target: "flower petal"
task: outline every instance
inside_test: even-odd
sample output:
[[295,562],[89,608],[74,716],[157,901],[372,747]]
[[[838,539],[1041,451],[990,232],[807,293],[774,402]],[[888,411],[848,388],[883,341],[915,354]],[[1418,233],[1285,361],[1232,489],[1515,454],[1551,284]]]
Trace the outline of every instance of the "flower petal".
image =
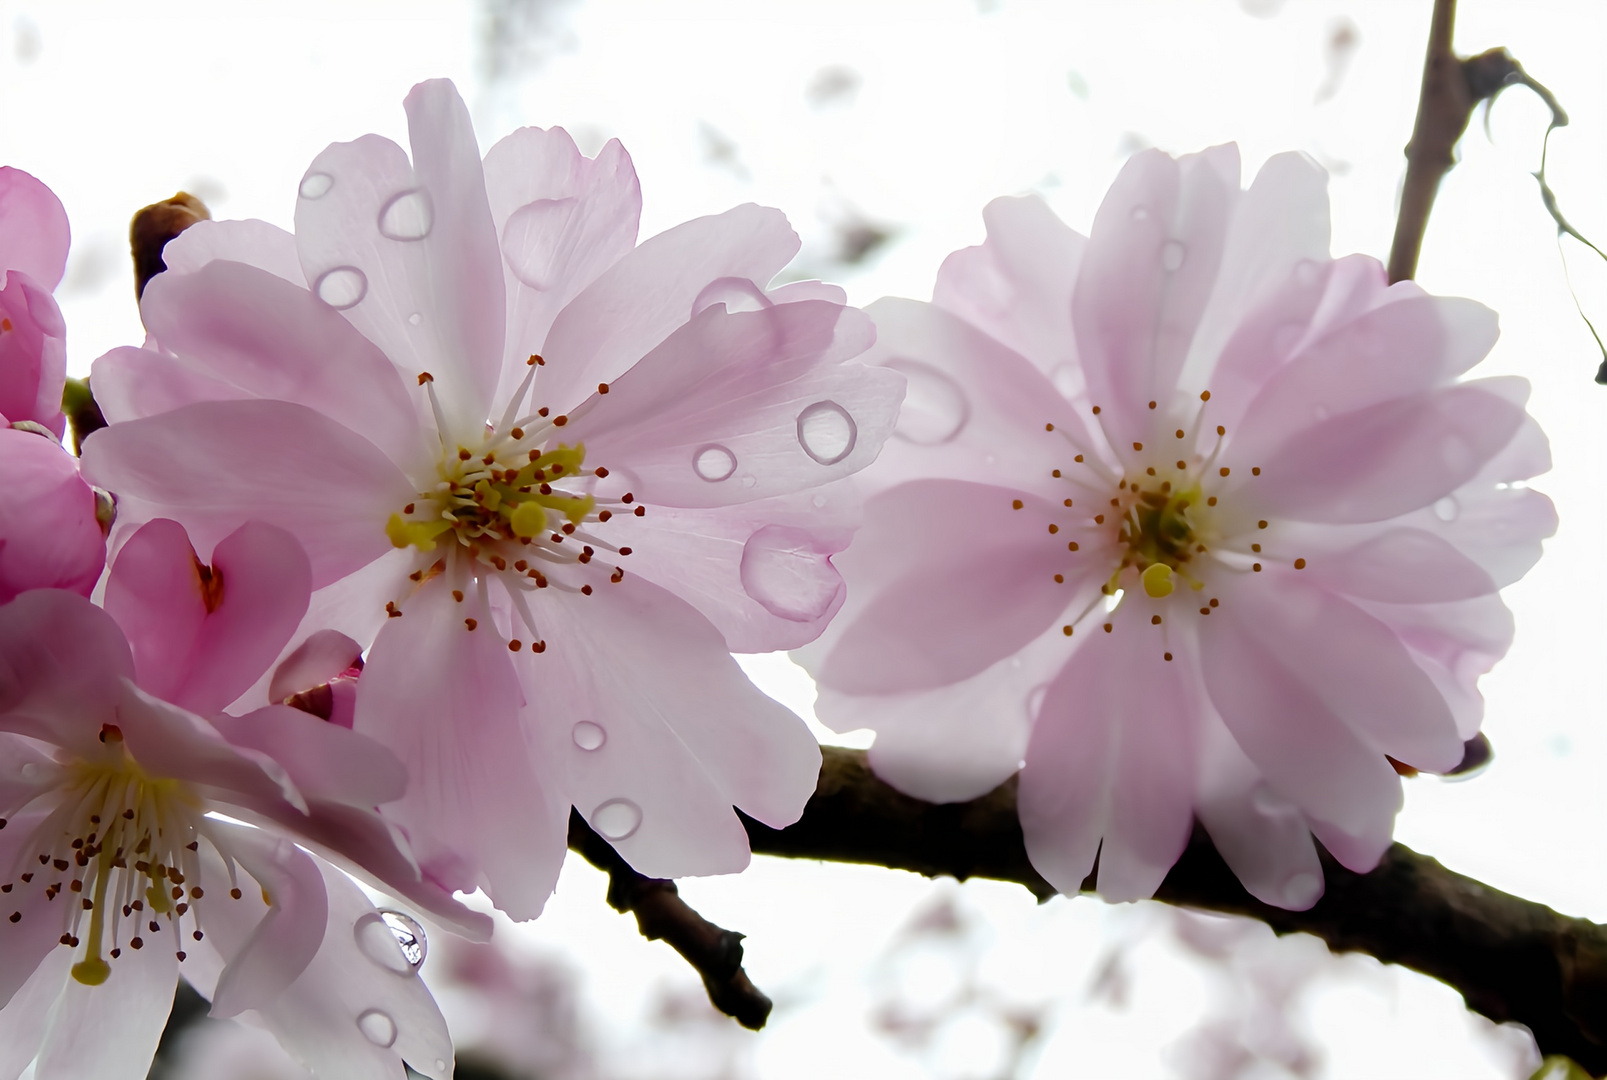
[[0,729],[26,735],[89,757],[100,750],[99,736],[102,724],[111,721],[124,695],[124,680],[134,674],[132,655],[114,620],[84,598],[61,590],[39,590],[26,593],[0,608]]
[[306,287],[294,234],[259,219],[199,220],[168,242],[162,249],[162,258],[169,275],[175,277],[196,272],[214,260],[225,260],[258,268],[297,286]]
[[282,765],[305,798],[341,802],[367,809],[400,798],[407,788],[408,776],[400,762],[383,745],[370,738],[296,709],[274,704],[241,717],[222,715],[212,717],[212,725],[234,746],[260,752]]
[[61,445],[29,431],[0,428],[0,603],[8,602],[25,590],[47,588],[64,589],[87,597],[100,577],[105,558],[105,540],[96,518],[95,495],[81,477],[74,460]]
[[283,659],[274,671],[268,691],[268,701],[281,704],[289,696],[327,682],[362,662],[362,647],[349,636],[334,630],[320,630],[311,634]]
[[61,405],[65,374],[65,322],[53,296],[23,271],[0,271],[0,414],[9,422],[32,421],[43,425],[59,437],[65,429]]
[[0,1010],[0,1080],[16,1080],[33,1061],[47,1033],[50,1014],[67,980],[73,957],[69,950],[60,949],[49,953],[39,965],[26,972],[27,979],[12,997],[10,1003]]
[[[0,1010],[30,1007],[16,995],[30,992],[23,988],[37,970],[43,969],[62,932],[62,918],[43,887],[29,888],[25,886],[0,900],[0,909],[7,917],[0,920]],[[9,817],[6,830],[0,832],[0,864],[9,875],[26,862],[32,862],[34,850],[28,850],[42,825],[60,823],[49,811],[35,809]],[[8,738],[5,747],[8,754],[21,741]],[[0,1023],[4,1022],[6,1012],[0,1012]]]
[[177,979],[176,944],[166,929],[150,936],[145,949],[127,951],[113,964],[110,978],[100,986],[89,986],[68,977],[57,999],[34,1068],[34,1080],[78,1080],[88,1076],[101,1080],[145,1080],[170,1011]]
[[119,347],[111,350],[94,361],[90,378],[97,404],[110,424],[153,416],[203,401],[231,400],[251,396],[195,365],[170,354],[143,348]]
[[70,229],[67,215],[59,199],[46,185],[30,174],[10,166],[0,167],[0,238],[0,270],[19,270],[31,276],[47,291],[53,291],[63,278],[70,243]]

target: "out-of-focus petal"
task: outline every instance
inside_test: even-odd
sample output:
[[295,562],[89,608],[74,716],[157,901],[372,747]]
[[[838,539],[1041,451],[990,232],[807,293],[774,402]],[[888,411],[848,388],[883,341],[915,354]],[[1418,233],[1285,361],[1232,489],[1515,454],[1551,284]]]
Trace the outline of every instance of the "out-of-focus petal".
[[74,459],[58,443],[28,431],[0,428],[0,604],[27,590],[45,588],[64,589],[87,597],[99,578],[105,561],[105,540],[96,518],[95,496],[80,475]]
[[70,244],[70,231],[67,215],[58,197],[41,181],[20,169],[0,166],[0,270],[19,270],[33,277],[46,291],[53,291],[62,280]]
[[256,267],[297,286],[306,286],[293,233],[258,219],[206,220],[196,222],[166,244],[162,251],[162,258],[171,277],[194,273],[213,261],[224,260]]
[[24,272],[0,270],[0,414],[9,422],[32,421],[41,424],[59,437],[65,429],[61,406],[65,375],[65,323],[53,296]]

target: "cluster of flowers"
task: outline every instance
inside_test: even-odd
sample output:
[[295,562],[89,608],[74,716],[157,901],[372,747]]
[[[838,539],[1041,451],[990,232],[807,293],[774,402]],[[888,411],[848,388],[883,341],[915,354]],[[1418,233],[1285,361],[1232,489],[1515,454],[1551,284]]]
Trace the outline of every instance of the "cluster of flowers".
[[50,295],[67,257],[67,221],[55,197],[25,173],[0,173],[0,470],[0,1075],[143,1077],[181,970],[221,1014],[260,1023],[321,1077],[448,1076],[451,1042],[417,972],[421,931],[408,914],[375,907],[350,874],[468,937],[490,932],[453,894],[478,889],[515,919],[538,915],[561,867],[571,806],[643,873],[666,877],[739,871],[750,857],[739,810],[775,828],[798,819],[821,760],[806,726],[747,682],[729,653],[790,649],[818,680],[823,720],[878,731],[872,765],[899,788],[932,800],[969,799],[1021,770],[1021,820],[1034,863],[1057,888],[1128,899],[1152,895],[1199,819],[1248,889],[1273,905],[1307,907],[1323,889],[1313,836],[1348,867],[1370,869],[1388,844],[1404,771],[1454,769],[1481,720],[1476,680],[1506,649],[1513,631],[1497,591],[1529,568],[1555,524],[1549,501],[1520,483],[1550,465],[1518,379],[1459,380],[1496,337],[1489,311],[1387,282],[1372,259],[1330,260],[1324,175],[1304,157],[1275,157],[1245,192],[1231,146],[1176,160],[1151,151],[1128,163],[1084,239],[1030,197],[992,203],[986,243],[949,258],[931,304],[889,300],[858,312],[838,288],[809,280],[771,286],[799,245],[781,213],[749,204],[636,243],[641,192],[618,143],[587,159],[562,130],[522,129],[480,156],[464,105],[449,82],[426,82],[406,99],[412,154],[375,135],[328,147],[301,180],[293,235],[258,221],[200,222],[170,244],[141,304],[148,340],[97,359],[91,381],[107,421],[75,461],[62,447],[63,323]]

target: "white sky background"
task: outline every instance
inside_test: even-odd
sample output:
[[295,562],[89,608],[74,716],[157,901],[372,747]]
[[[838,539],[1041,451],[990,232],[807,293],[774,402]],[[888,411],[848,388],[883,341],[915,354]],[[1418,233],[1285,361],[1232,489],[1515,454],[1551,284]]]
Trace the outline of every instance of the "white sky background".
[[[1176,153],[1237,139],[1250,174],[1272,152],[1302,148],[1333,170],[1334,251],[1386,255],[1431,6],[1428,0],[1146,0],[1025,3],[1017,0],[620,0],[499,6],[522,11],[538,30],[504,56],[504,77],[488,79],[482,4],[468,0],[228,0],[180,5],[123,0],[0,0],[0,161],[36,173],[63,197],[74,227],[74,253],[59,296],[68,319],[70,367],[81,374],[102,350],[140,340],[125,246],[130,213],[183,187],[204,196],[218,217],[261,217],[289,228],[298,178],[323,145],[374,130],[406,143],[401,98],[418,79],[452,76],[473,107],[483,148],[519,124],[566,125],[588,151],[620,136],[643,179],[645,234],[749,200],[782,207],[805,239],[796,271],[841,280],[860,304],[887,293],[926,298],[943,255],[982,238],[981,207],[994,196],[1036,190],[1082,231],[1127,153],[1150,144]],[[1474,125],[1436,206],[1418,279],[1432,291],[1473,297],[1501,313],[1503,337],[1480,374],[1521,373],[1535,382],[1531,409],[1551,435],[1557,468],[1535,484],[1556,499],[1563,523],[1538,569],[1507,593],[1520,627],[1512,654],[1484,683],[1495,766],[1470,783],[1411,782],[1397,837],[1454,868],[1569,913],[1607,922],[1607,750],[1603,549],[1607,391],[1590,383],[1599,357],[1568,296],[1552,227],[1528,173],[1537,167],[1545,110],[1519,89],[1494,109],[1491,141]],[[965,1075],[897,1050],[871,1033],[864,1013],[875,990],[864,961],[883,952],[913,907],[956,889],[882,870],[761,862],[740,878],[687,882],[682,891],[713,920],[748,933],[749,973],[782,1002],[769,1033],[731,1038],[762,1077]],[[1125,1010],[1084,1000],[1102,949],[1152,916],[1083,899],[1036,907],[1021,890],[973,883],[957,896],[991,920],[988,978],[1023,1002],[1064,998],[1033,1075],[1173,1076],[1166,1045],[1198,1019],[1209,984],[1174,950],[1148,943],[1134,953],[1134,995]],[[1574,123],[1553,137],[1550,179],[1573,223],[1600,243],[1607,234],[1607,79],[1601,59],[1607,7],[1593,0],[1463,0],[1456,43],[1464,53],[1504,44],[1565,103]],[[1329,1075],[1507,1075],[1448,990],[1357,960],[1310,1007]],[[603,906],[601,878],[572,866],[548,912],[527,934],[532,946],[565,953],[582,972],[605,1039],[640,1029],[652,987],[693,983],[680,961]],[[1607,272],[1569,241],[1566,259],[1587,310],[1607,322]],[[808,681],[776,659],[749,668],[793,708],[808,709]],[[841,231],[868,222],[894,236],[857,267],[838,261]],[[959,1037],[948,1061],[987,1056],[986,1039]],[[1338,72],[1329,42],[1346,25],[1356,41]],[[640,1075],[677,1075],[661,1060]]]

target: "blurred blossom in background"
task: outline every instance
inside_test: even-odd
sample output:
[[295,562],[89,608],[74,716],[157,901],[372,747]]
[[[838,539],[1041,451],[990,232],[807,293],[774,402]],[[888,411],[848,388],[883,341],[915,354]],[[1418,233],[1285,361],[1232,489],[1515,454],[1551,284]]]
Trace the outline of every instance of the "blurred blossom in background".
[[[926,299],[943,256],[983,238],[981,208],[995,196],[1035,191],[1080,232],[1127,154],[1152,145],[1177,154],[1236,139],[1249,176],[1273,152],[1302,149],[1330,170],[1335,252],[1386,255],[1426,42],[1430,0],[877,0],[384,0],[200,0],[180,7],[141,0],[0,1],[0,162],[31,171],[61,195],[74,227],[72,254],[58,297],[68,322],[68,370],[81,375],[103,350],[141,341],[125,242],[131,212],[181,189],[200,195],[218,217],[259,217],[290,228],[297,180],[324,145],[372,130],[403,141],[402,96],[422,78],[454,78],[487,145],[519,125],[566,126],[586,153],[622,138],[643,181],[643,235],[750,200],[784,209],[805,243],[787,277],[838,280],[860,305],[889,294]],[[1527,1036],[1468,1014],[1456,993],[1428,979],[1237,920],[1083,898],[1038,904],[1021,888],[928,881],[888,870],[759,860],[742,876],[682,881],[682,894],[709,919],[747,934],[747,971],[777,1002],[768,1029],[754,1035],[711,1011],[694,972],[604,904],[605,877],[572,859],[544,916],[531,926],[501,925],[494,946],[466,946],[435,932],[424,969],[459,1040],[459,1076],[591,1080],[849,1076],[991,1080],[1076,1075],[1205,1080],[1387,1076],[1525,1077],[1539,1063]],[[1607,319],[1607,270],[1570,239],[1560,247],[1533,180],[1548,114],[1535,98],[1513,89],[1473,124],[1434,210],[1418,278],[1434,294],[1471,296],[1501,313],[1503,337],[1479,374],[1523,374],[1535,383],[1530,409],[1551,437],[1557,468],[1542,481],[1563,522],[1539,567],[1505,594],[1520,627],[1512,654],[1483,683],[1495,763],[1473,782],[1412,781],[1396,838],[1464,873],[1572,914],[1607,921],[1607,742],[1600,657],[1607,648],[1607,586],[1599,553],[1607,475],[1607,391],[1589,384],[1600,357],[1573,305],[1564,268],[1588,313]],[[1574,123],[1552,137],[1548,177],[1573,225],[1599,242],[1607,233],[1607,70],[1598,62],[1607,9],[1592,0],[1462,0],[1456,47],[1465,54],[1503,44],[1562,100]],[[156,1066],[161,1077],[277,1080],[300,1075],[263,1033],[202,1020],[173,1033]],[[809,718],[813,687],[783,656],[743,658],[744,668],[772,695]]]

